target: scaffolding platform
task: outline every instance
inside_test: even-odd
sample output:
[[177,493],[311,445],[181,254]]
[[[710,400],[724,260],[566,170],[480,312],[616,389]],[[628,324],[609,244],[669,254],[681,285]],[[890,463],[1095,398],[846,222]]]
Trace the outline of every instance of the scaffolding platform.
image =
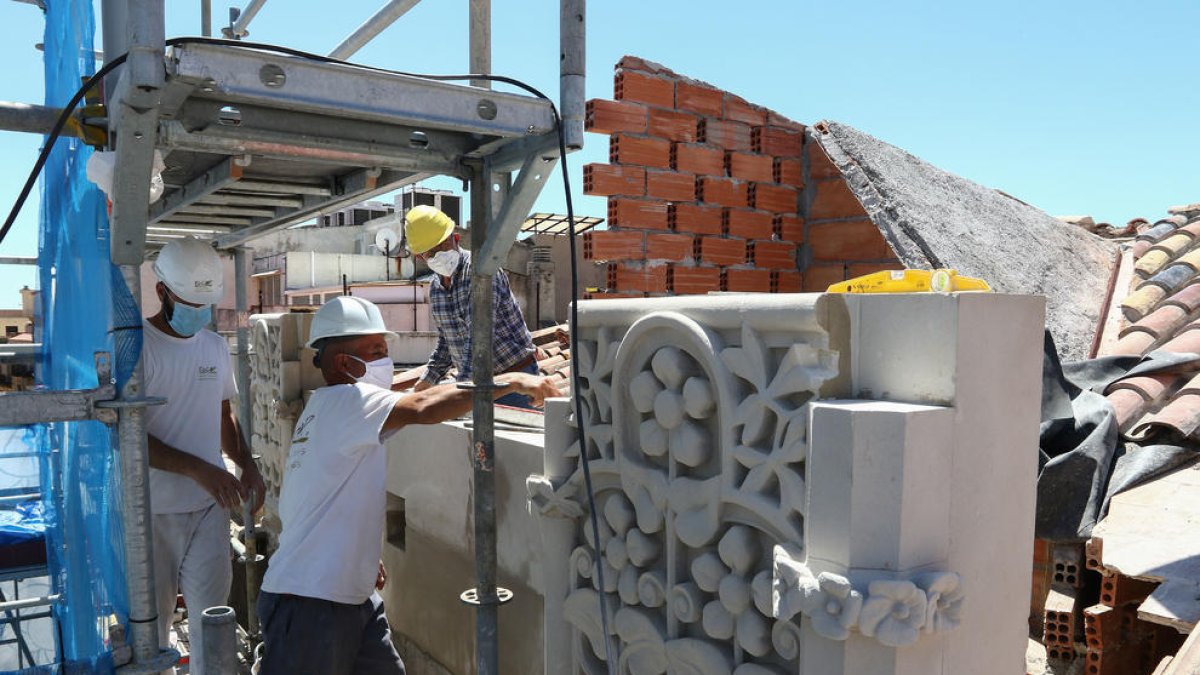
[[[492,157],[493,170],[516,170],[529,153],[558,154],[553,106],[549,100],[338,63],[323,62],[238,46],[199,43],[174,46],[167,51],[165,80],[160,93],[157,147],[165,158],[164,196],[150,208],[146,240],[151,246],[188,233],[215,240],[221,249],[440,174],[468,179],[467,160]],[[114,240],[129,239],[136,245],[138,232],[114,232]]]

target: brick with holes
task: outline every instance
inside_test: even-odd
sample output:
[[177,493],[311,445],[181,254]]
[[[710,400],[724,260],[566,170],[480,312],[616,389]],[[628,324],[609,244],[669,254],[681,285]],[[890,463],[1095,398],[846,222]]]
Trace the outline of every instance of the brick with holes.
[[667,210],[668,202],[660,200],[643,199],[620,197],[610,197],[608,201],[608,226],[616,228],[626,228],[668,230]]
[[776,293],[798,293],[802,291],[802,275],[800,271],[795,269],[787,270],[783,270],[778,269],[772,271],[771,281],[772,285],[771,290]]
[[694,237],[689,234],[648,234],[646,245],[646,260],[659,260],[675,262],[694,260]]
[[798,158],[803,155],[804,136],[802,132],[785,128],[765,126],[755,126],[752,130],[752,147],[755,152],[776,156]]
[[676,83],[675,98],[675,105],[676,109],[707,116],[717,117],[721,116],[723,108],[723,91],[698,83],[686,81],[680,81]]
[[649,111],[648,127],[647,134],[663,138],[678,142],[696,142],[699,116],[690,113],[652,108]]
[[766,269],[751,269],[727,268],[722,271],[722,290],[732,292],[771,292],[771,271]]
[[726,93],[724,103],[724,119],[746,124],[752,126],[765,124],[767,117],[767,109],[754,105],[742,98],[733,94]]
[[752,150],[751,135],[751,129],[749,125],[738,122],[708,118],[702,118],[698,126],[698,140],[704,143],[720,147],[729,150],[748,152]]
[[618,263],[609,263],[607,267],[607,284],[610,291],[625,292],[665,292],[667,266],[662,264],[654,265],[646,263],[620,262]]
[[768,238],[773,235],[773,215],[769,212],[750,209],[744,209],[726,208],[724,212],[724,233],[736,237],[747,239],[757,239]]
[[756,268],[777,269],[796,269],[796,247],[794,243],[789,242],[765,240],[756,240],[749,243],[747,249],[747,258]]
[[794,214],[776,214],[773,219],[773,229],[774,235],[777,239],[799,243],[805,242],[805,222],[803,218]]
[[794,187],[769,183],[752,182],[749,187],[748,196],[750,205],[754,208],[777,213],[798,213],[799,199],[799,191]]
[[665,108],[674,108],[674,79],[631,70],[622,70],[616,74],[614,84],[614,98],[620,101],[632,101]]
[[685,233],[719,235],[723,233],[723,207],[697,204],[674,203],[669,205],[668,216],[670,228],[678,232]]
[[695,197],[697,201],[715,205],[731,207],[744,207],[749,205],[748,184],[734,179],[709,176],[697,176],[695,184]]
[[646,192],[646,170],[642,167],[593,163],[584,166],[583,172],[584,194],[599,196],[644,196]]
[[585,130],[596,133],[610,134],[620,132],[645,133],[647,128],[648,114],[646,106],[632,102],[612,101],[601,99],[588,100],[585,106]]
[[646,176],[646,195],[654,198],[677,202],[688,202],[693,201],[695,194],[695,178],[694,174],[669,171],[648,170]]
[[583,256],[585,260],[601,261],[632,260],[641,260],[645,254],[645,233],[637,230],[593,230],[583,234]]
[[673,143],[671,150],[671,167],[677,171],[703,175],[717,176],[721,177],[725,176],[725,151],[719,148],[702,144],[682,143]]
[[803,169],[801,160],[792,158],[778,158],[774,158],[772,170],[772,179],[775,183],[797,187],[802,187],[804,182],[803,177]]
[[668,269],[668,287],[671,292],[681,295],[688,294],[702,294],[720,290],[720,268],[716,267],[700,266],[696,267],[677,265],[670,265]]
[[671,144],[668,140],[650,137],[634,136],[622,133],[613,135],[610,139],[610,147],[609,160],[611,164],[634,165],[666,169],[670,168],[670,156]]
[[720,266],[739,265],[744,264],[746,260],[746,240],[722,237],[704,236],[696,240],[695,256],[701,263]]
[[770,156],[744,152],[730,151],[726,153],[726,162],[727,174],[731,177],[748,181],[770,182],[774,181],[774,159]]

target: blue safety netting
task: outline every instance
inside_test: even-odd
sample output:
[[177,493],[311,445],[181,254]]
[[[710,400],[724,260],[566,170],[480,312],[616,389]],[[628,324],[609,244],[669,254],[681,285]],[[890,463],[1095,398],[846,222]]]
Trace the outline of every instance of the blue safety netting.
[[[140,326],[132,300],[109,258],[109,236],[104,195],[86,178],[85,163],[93,151],[76,138],[60,138],[55,144],[42,176],[39,258],[42,350],[39,384],[52,390],[97,387],[95,354],[103,351],[115,357],[113,372],[125,379],[140,348],[139,330],[116,330],[123,344],[115,345],[113,327]],[[53,586],[66,599],[55,608],[60,631],[63,673],[109,672],[113,671],[107,628],[112,619],[127,621],[127,595],[125,587],[115,430],[97,422],[47,424],[36,429],[42,457],[42,486],[49,486],[44,507],[49,564]],[[92,0],[46,0],[45,58],[46,106],[63,107],[86,77],[96,71],[93,55],[94,21]]]

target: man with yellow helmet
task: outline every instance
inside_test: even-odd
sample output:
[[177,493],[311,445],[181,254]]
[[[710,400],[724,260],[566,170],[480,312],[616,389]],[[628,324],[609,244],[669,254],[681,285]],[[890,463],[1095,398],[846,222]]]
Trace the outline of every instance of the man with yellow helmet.
[[[409,211],[405,219],[405,230],[409,251],[425,262],[436,275],[430,286],[430,298],[433,318],[439,333],[438,342],[428,361],[426,373],[413,390],[421,391],[438,383],[453,365],[458,370],[458,380],[465,381],[472,379],[471,305],[470,288],[471,263],[469,251],[461,250],[453,219],[432,206],[419,205]],[[502,269],[494,275],[493,319],[493,347],[495,373],[518,372],[537,374],[536,349],[512,291],[507,274]],[[529,407],[529,398],[513,393],[496,400],[503,405]]]

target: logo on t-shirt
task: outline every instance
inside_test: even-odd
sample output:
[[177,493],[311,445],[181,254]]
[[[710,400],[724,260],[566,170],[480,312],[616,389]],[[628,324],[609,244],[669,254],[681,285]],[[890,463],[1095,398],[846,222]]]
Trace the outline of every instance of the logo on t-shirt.
[[198,380],[213,380],[217,379],[217,366],[199,366],[198,371]]
[[307,430],[308,425],[315,419],[315,415],[310,414],[303,420],[296,427],[292,441],[293,444],[303,443],[308,441]]

